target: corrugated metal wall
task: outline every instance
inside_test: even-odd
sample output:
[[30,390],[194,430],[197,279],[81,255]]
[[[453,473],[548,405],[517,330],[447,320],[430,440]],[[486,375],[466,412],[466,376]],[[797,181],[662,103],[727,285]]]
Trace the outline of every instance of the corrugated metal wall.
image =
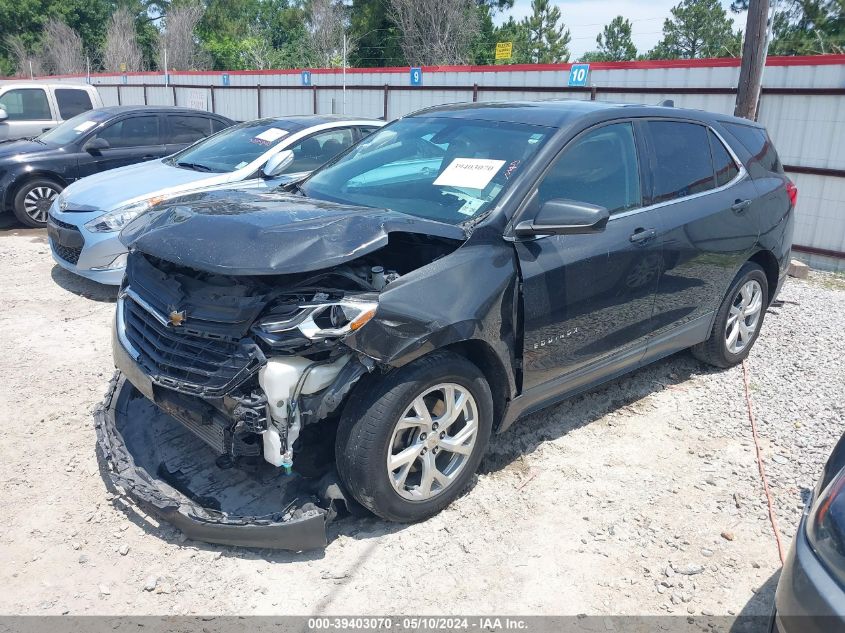
[[[91,76],[107,105],[143,103],[187,106],[192,99],[205,98],[206,108],[238,120],[287,114],[336,113],[393,119],[428,106],[453,102],[562,98],[594,99],[622,102],[654,103],[672,98],[677,106],[732,114],[739,71],[738,60],[697,60],[685,62],[640,62],[592,65],[589,82],[591,88],[576,90],[566,88],[570,65],[423,68],[423,86],[411,87],[409,69],[350,69],[346,74],[345,98],[341,70],[312,70],[312,87],[303,87],[299,71],[171,73],[167,86],[162,74],[101,75]],[[845,56],[822,56],[814,58],[771,58],[765,70],[759,120],[767,126],[784,164],[794,168],[789,175],[800,189],[795,242],[817,253],[804,255],[814,266],[845,271],[845,260],[818,255],[818,253],[845,253]],[[79,78],[61,78],[73,82]]]

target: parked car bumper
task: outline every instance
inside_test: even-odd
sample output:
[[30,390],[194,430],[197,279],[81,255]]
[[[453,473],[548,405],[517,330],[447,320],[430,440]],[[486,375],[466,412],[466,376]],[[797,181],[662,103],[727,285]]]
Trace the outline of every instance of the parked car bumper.
[[830,574],[820,561],[809,545],[805,532],[806,515],[801,522],[780,576],[775,599],[775,614],[773,618],[772,633],[845,633],[845,590]]
[[54,259],[60,266],[73,273],[106,285],[120,285],[125,271],[125,256],[127,251],[119,239],[119,232],[103,233],[95,233],[85,227],[86,223],[102,215],[100,211],[88,212],[59,212],[54,205],[48,219],[48,233],[51,250]]

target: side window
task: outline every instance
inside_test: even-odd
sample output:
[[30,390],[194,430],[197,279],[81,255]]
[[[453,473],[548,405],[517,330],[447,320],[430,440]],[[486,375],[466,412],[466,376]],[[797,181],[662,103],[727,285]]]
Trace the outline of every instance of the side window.
[[216,119],[210,119],[211,123],[212,134],[216,133],[230,126],[223,121]]
[[75,116],[81,113],[92,109],[92,105],[89,94],[86,91],[78,89],[69,89],[61,88],[54,91],[61,118],[66,120]]
[[732,181],[739,174],[739,169],[731,156],[720,140],[712,131],[708,131],[713,162],[716,174],[716,185],[720,187]]
[[586,133],[565,148],[564,152],[543,179],[538,188],[538,200],[540,204],[553,199],[566,199],[603,206],[613,213],[641,206],[641,192],[637,153],[632,124],[627,122],[607,125]]
[[52,116],[45,91],[39,88],[30,89],[15,89],[5,92],[0,98],[0,108],[4,109],[7,113],[9,121],[24,120],[51,120]]
[[776,151],[764,129],[747,125],[731,123],[722,124],[733,134],[752,155],[754,159],[758,162],[768,171],[783,174],[784,170]]
[[714,172],[709,149],[708,132],[704,126],[691,123],[668,121],[649,121],[648,126],[657,162],[654,177],[654,202],[664,202],[713,189],[715,185]]
[[171,115],[167,117],[169,123],[170,135],[166,142],[174,144],[189,144],[209,136],[211,132],[211,127],[210,120],[204,117],[183,115]]
[[358,128],[360,133],[360,137],[363,138],[370,135],[378,129],[378,127],[372,127],[362,126]]
[[351,128],[329,130],[312,135],[291,148],[295,156],[294,160],[286,169],[284,173],[294,173],[311,171],[321,166],[349,147],[353,144],[353,134]]
[[123,148],[155,145],[159,145],[159,118],[155,116],[137,116],[123,119],[114,123],[103,130],[97,136],[106,140],[112,148]]

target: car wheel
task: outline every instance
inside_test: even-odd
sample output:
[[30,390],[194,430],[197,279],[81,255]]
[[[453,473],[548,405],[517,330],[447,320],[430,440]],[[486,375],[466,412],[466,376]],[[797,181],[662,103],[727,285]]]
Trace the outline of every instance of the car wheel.
[[695,357],[702,361],[717,367],[726,368],[736,365],[747,357],[760,332],[768,302],[768,286],[766,274],[759,265],[749,262],[742,267],[730,288],[718,312],[709,338],[702,343],[693,347],[692,351]]
[[480,370],[465,358],[449,352],[433,353],[386,375],[365,377],[355,390],[340,421],[336,443],[336,459],[341,480],[356,500],[380,517],[391,521],[412,522],[427,518],[443,509],[468,487],[485,451],[491,433],[493,410],[490,388]]
[[54,181],[44,178],[39,178],[27,182],[17,191],[13,203],[13,211],[18,220],[27,226],[38,228],[46,226],[49,209],[55,197],[62,191],[63,187]]

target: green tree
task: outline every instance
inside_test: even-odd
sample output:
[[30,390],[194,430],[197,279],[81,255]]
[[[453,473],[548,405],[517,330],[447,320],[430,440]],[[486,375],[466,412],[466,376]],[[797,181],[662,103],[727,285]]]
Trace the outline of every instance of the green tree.
[[350,56],[350,65],[358,67],[378,67],[407,65],[401,46],[401,33],[389,16],[388,0],[352,0],[351,23],[351,40],[357,44]]
[[620,15],[614,18],[610,24],[604,26],[603,31],[596,38],[598,50],[587,53],[582,57],[582,61],[594,61],[598,62],[607,61],[629,61],[637,58],[637,50],[632,39],[632,26],[629,20]]
[[663,26],[663,39],[650,51],[648,56],[653,59],[682,59],[738,56],[741,52],[741,31],[734,32],[731,20],[719,0],[683,0],[671,10],[671,18],[666,19]]
[[529,49],[529,57],[532,63],[552,63],[568,61],[570,53],[568,47],[571,40],[570,32],[561,21],[561,12],[557,6],[550,4],[550,0],[532,0],[532,15],[523,20],[523,24],[527,30],[527,42]]
[[508,20],[499,27],[494,30],[494,44],[498,42],[513,42],[512,58],[508,60],[498,60],[495,64],[525,64],[532,63],[531,50],[529,43],[529,33],[526,25],[525,20],[517,21],[511,15]]
[[[845,53],[845,0],[783,0],[778,3],[773,23],[773,37],[769,47],[769,54],[778,55],[805,55],[839,53]],[[748,10],[748,0],[735,0],[730,8],[737,12]]]

